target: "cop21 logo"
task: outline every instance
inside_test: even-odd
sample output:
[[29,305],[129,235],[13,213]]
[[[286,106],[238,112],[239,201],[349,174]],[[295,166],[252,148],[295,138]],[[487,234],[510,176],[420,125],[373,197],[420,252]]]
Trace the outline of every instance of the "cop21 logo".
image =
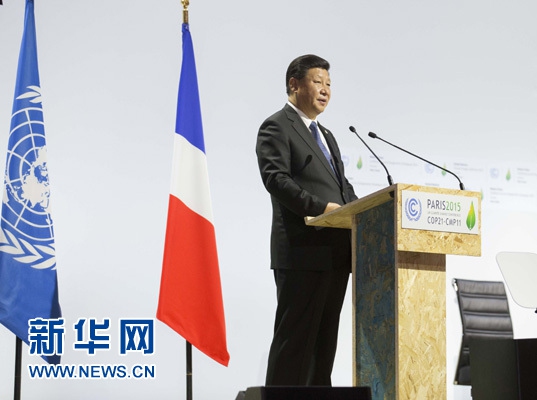
[[422,207],[421,202],[419,199],[413,198],[407,198],[406,202],[405,203],[405,213],[409,221],[418,221],[420,218],[422,214]]

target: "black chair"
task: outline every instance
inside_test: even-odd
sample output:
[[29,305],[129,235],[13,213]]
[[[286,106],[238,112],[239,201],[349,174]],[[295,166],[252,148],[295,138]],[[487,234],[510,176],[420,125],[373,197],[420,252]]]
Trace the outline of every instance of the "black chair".
[[471,339],[513,339],[513,329],[505,287],[503,282],[487,281],[477,281],[458,279],[453,279],[452,283],[457,295],[461,317],[463,334],[454,383],[460,385],[471,385],[470,360]]

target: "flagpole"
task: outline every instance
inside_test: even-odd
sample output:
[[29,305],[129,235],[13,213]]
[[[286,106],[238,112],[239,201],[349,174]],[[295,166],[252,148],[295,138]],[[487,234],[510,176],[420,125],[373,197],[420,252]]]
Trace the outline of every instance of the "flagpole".
[[[192,400],[193,395],[192,362],[192,345],[222,365],[228,366],[229,356],[226,343],[225,322],[216,244],[210,199],[197,79],[192,40],[190,33],[188,13],[189,0],[181,0],[183,14],[182,33],[182,43],[183,55],[179,84],[174,142],[174,152],[172,176],[172,186],[170,191],[160,290],[157,312],[157,318],[181,335],[186,340],[186,373],[187,399]],[[184,159],[195,161],[196,171],[189,171],[188,166],[191,162]],[[183,197],[193,189],[200,195]],[[188,156],[178,158],[179,153]],[[192,172],[197,177],[192,180]]]
[[16,335],[16,345],[15,364],[14,387],[14,400],[20,400],[21,392],[21,386],[22,354],[22,340]]
[[[187,400],[193,400],[192,370],[192,344],[186,340],[186,392],[187,390],[186,397]],[[181,0],[183,7],[183,23],[188,25],[189,21],[188,8],[189,4],[189,0]]]
[[188,16],[188,12],[189,0],[181,0],[181,2],[183,6],[183,23],[188,24],[189,22]]

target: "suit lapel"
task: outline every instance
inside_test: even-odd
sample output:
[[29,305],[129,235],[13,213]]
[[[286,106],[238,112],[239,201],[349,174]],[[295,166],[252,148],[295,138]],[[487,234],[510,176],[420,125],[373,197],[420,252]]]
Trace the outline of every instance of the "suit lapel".
[[[290,105],[285,105],[285,110],[289,119],[292,121],[292,125],[297,133],[309,147],[311,150],[323,165],[326,170],[335,181],[340,185],[339,181],[319,146],[315,141],[310,130],[304,123],[300,117]],[[327,136],[330,137],[330,135],[324,135],[325,129],[321,127],[321,132],[325,137],[330,148],[331,153],[334,154],[332,150],[333,144],[328,142],[333,139],[328,140]]]

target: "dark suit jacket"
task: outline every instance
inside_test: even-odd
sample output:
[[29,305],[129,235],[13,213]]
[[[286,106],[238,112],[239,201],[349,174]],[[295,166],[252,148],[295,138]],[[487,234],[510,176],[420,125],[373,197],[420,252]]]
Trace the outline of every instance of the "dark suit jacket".
[[260,171],[264,185],[271,196],[273,214],[271,238],[271,268],[314,270],[351,269],[351,254],[350,231],[341,229],[325,228],[321,229],[304,225],[304,217],[321,215],[329,201],[343,205],[357,198],[351,185],[344,175],[344,168],[336,141],[330,131],[319,125],[321,131],[327,142],[340,178],[335,175],[311,133],[295,110],[286,103],[284,108],[265,120],[259,130],[256,149]]

